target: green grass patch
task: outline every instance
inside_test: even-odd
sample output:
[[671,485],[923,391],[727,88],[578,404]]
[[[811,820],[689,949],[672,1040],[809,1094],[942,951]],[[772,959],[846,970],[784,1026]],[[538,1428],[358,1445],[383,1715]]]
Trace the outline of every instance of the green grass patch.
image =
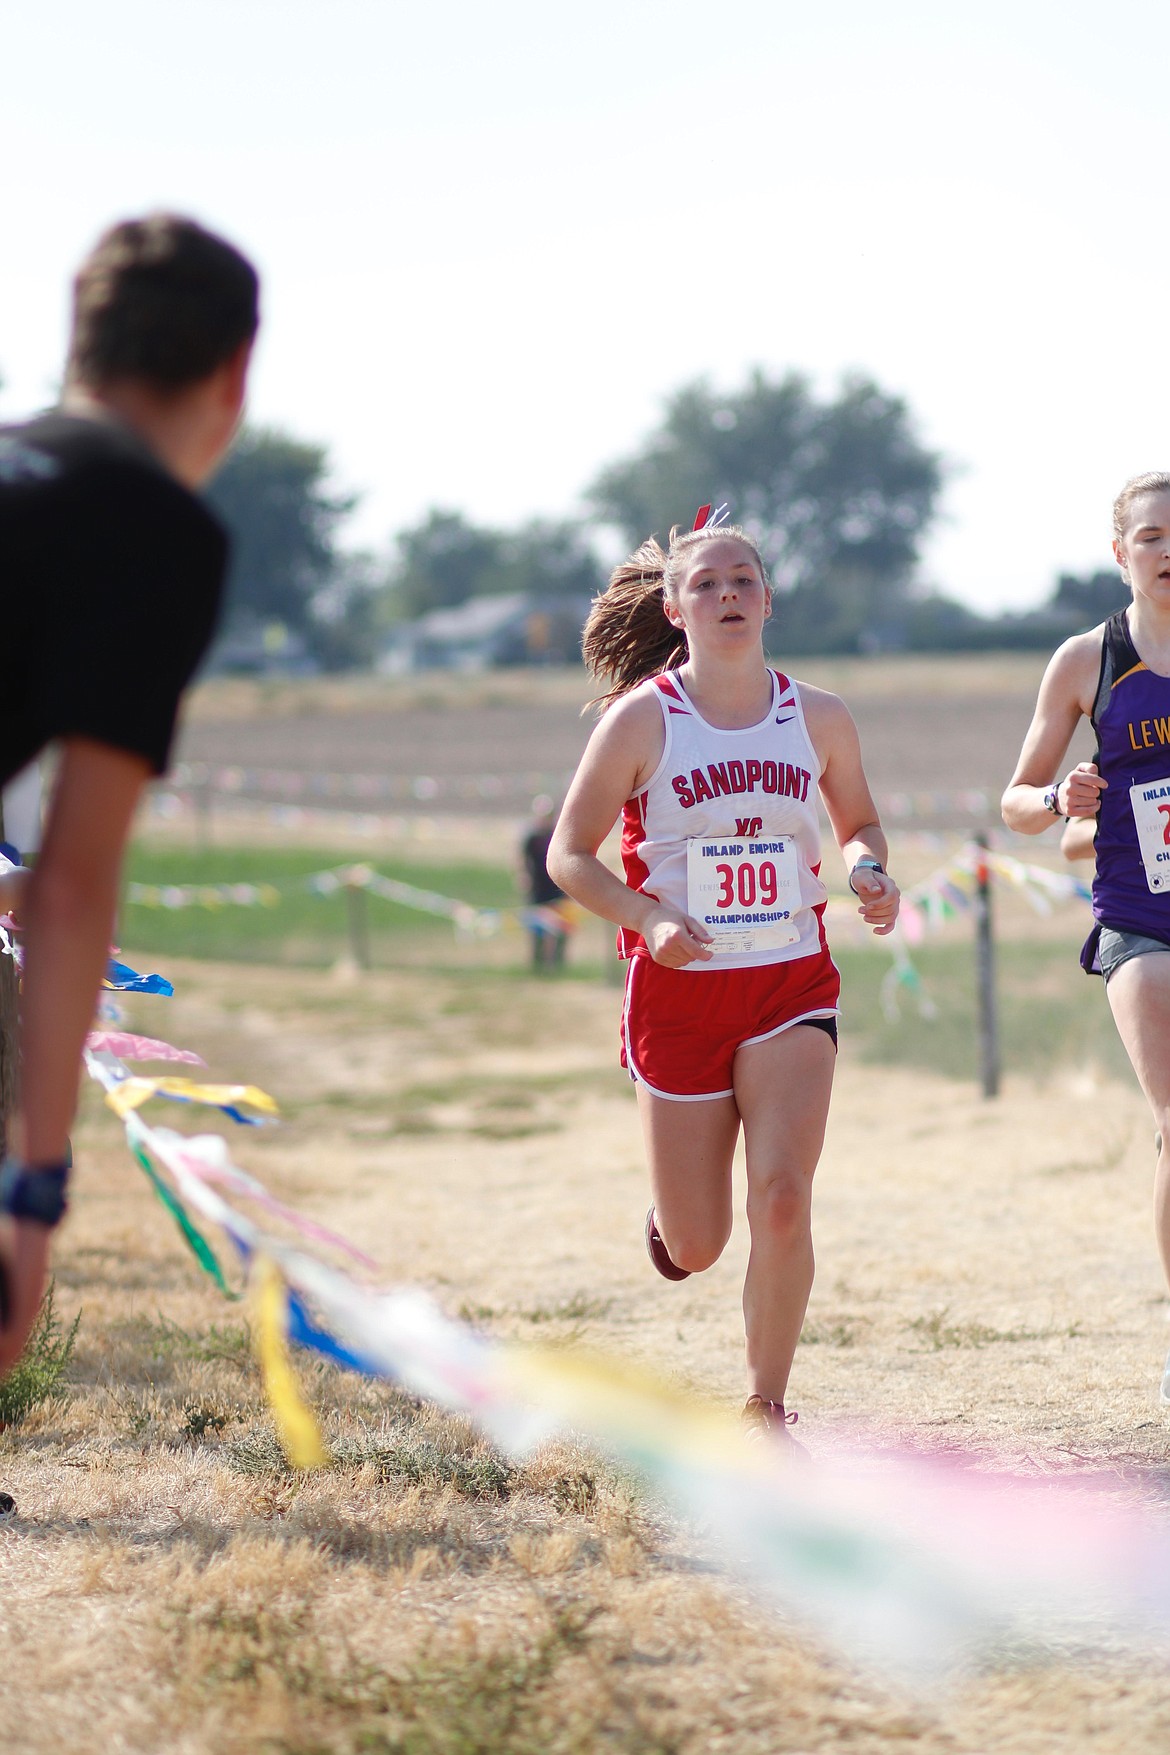
[[19,1423],[36,1407],[45,1401],[61,1395],[64,1391],[63,1377],[71,1358],[81,1319],[80,1311],[67,1331],[57,1317],[54,1304],[55,1283],[50,1282],[28,1341],[19,1361],[0,1382],[0,1426]]
[[600,1298],[592,1296],[583,1290],[559,1300],[522,1309],[519,1313],[525,1320],[535,1325],[564,1322],[577,1323],[602,1320],[610,1313],[614,1303],[613,1298]]
[[[886,1018],[881,1005],[881,985],[891,966],[887,957],[870,950],[834,948],[834,958],[842,974],[842,1035],[858,1044],[865,1059],[876,1064],[912,1066],[966,1080],[980,1076],[974,943],[952,942],[920,946],[911,954],[925,993],[937,1009],[933,1017],[922,1017],[914,994],[899,988],[897,1019]],[[1110,1014],[1101,980],[1083,975],[1072,943],[1012,940],[998,946],[996,973],[1001,1067],[1004,1073],[1044,1077],[1064,1067],[1089,1068],[1126,1081],[1133,1077]]]
[[[484,908],[508,908],[518,904],[514,876],[507,868],[470,864],[422,865],[317,849],[214,847],[203,850],[139,845],[132,847],[125,872],[126,882],[159,887],[240,883],[272,885],[282,893],[276,905],[165,908],[124,901],[120,917],[120,940],[137,953],[310,966],[329,966],[348,950],[347,898],[342,892],[323,897],[309,889],[307,880],[316,873],[349,863],[368,863],[387,877]],[[365,901],[371,956],[375,966],[402,962],[404,949],[418,942],[449,946],[456,936],[451,922],[366,894]],[[516,934],[517,959],[526,954],[526,939]]]
[[952,1349],[979,1349],[994,1344],[1036,1341],[1058,1338],[1078,1338],[1083,1331],[1077,1322],[1062,1327],[1038,1329],[1018,1328],[1003,1330],[979,1323],[948,1323],[948,1310],[943,1309],[911,1320],[906,1326],[919,1337],[924,1350],[937,1351]]
[[801,1346],[818,1345],[836,1348],[846,1348],[855,1345],[862,1330],[868,1326],[864,1318],[840,1318],[817,1320],[806,1317],[799,1338]]
[[[372,1469],[383,1483],[417,1485],[436,1490],[448,1487],[469,1500],[501,1500],[509,1498],[517,1471],[514,1466],[478,1437],[469,1437],[456,1422],[431,1421],[425,1428],[410,1418],[403,1425],[392,1425],[378,1432],[363,1431],[332,1441],[330,1450],[332,1468],[342,1471]],[[230,1442],[225,1452],[229,1468],[243,1476],[284,1476],[292,1474],[274,1430],[267,1425],[255,1427]]]
[[220,1361],[249,1368],[254,1363],[251,1332],[246,1323],[212,1324],[204,1331],[187,1330],[161,1313],[155,1319],[137,1318],[121,1327],[125,1338],[142,1343],[153,1363],[181,1359]]

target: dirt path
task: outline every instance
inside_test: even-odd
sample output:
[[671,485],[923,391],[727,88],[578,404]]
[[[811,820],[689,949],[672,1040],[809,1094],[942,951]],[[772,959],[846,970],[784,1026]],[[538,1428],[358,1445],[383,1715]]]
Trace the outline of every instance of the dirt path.
[[[30,1750],[395,1750],[962,1751],[1164,1751],[1170,1738],[1170,1684],[1122,1657],[1028,1657],[923,1705],[848,1671],[699,1572],[683,1538],[655,1521],[618,1480],[570,1449],[533,1464],[493,1497],[481,1448],[465,1433],[381,1390],[310,1367],[305,1379],[353,1467],[298,1485],[276,1458],[235,1311],[199,1282],[106,1115],[88,1098],[79,1136],[80,1195],[59,1256],[60,1304],[83,1312],[74,1389],[0,1437],[3,1480],[23,1514],[0,1531],[0,1746]],[[176,968],[177,1000],[137,1004],[134,1023],[204,1052],[217,1074],[254,1078],[283,1100],[290,1125],[266,1135],[233,1135],[237,1156],[280,1192],[373,1248],[391,1279],[420,1283],[494,1333],[583,1338],[735,1405],[741,1393],[742,1215],[724,1259],[706,1275],[672,1288],[648,1270],[639,1233],[647,1196],[635,1107],[613,1060],[618,995],[587,985],[396,975],[343,986],[296,972]],[[1151,1126],[1135,1091],[1068,1080],[1040,1090],[1012,1077],[995,1105],[955,1081],[869,1067],[846,1048],[817,1195],[818,1278],[792,1391],[810,1449],[855,1425],[1044,1469],[1090,1468],[1158,1493],[1170,1445],[1156,1390],[1170,1330],[1149,1224]]]

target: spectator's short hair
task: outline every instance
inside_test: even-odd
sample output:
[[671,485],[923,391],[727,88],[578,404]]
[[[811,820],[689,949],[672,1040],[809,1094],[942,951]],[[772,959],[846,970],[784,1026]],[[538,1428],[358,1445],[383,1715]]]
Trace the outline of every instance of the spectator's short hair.
[[189,219],[163,212],[117,223],[103,234],[75,277],[72,331],[67,368],[68,380],[97,388],[118,380],[137,379],[163,390],[177,390],[206,378],[255,335],[258,325],[258,275],[247,259],[230,244]]

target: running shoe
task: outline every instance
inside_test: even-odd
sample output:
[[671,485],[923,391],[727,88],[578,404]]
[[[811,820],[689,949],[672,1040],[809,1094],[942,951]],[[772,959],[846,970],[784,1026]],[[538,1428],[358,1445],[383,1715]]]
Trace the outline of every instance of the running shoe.
[[746,1436],[753,1442],[775,1441],[788,1456],[794,1459],[809,1460],[809,1453],[791,1432],[799,1417],[795,1411],[787,1413],[783,1404],[767,1400],[758,1395],[753,1395],[746,1402],[742,1416]]
[[1170,1354],[1168,1354],[1164,1367],[1160,1390],[1160,1402],[1163,1407],[1170,1408]]
[[663,1277],[671,1281],[681,1281],[690,1276],[690,1271],[682,1269],[672,1261],[657,1226],[655,1210],[652,1204],[647,1214],[645,1230],[646,1247],[652,1264]]

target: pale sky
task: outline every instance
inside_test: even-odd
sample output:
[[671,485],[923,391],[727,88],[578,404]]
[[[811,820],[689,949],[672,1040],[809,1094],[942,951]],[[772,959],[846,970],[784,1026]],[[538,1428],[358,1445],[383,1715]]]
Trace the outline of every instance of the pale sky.
[[752,367],[806,370],[826,392],[852,367],[908,398],[923,437],[955,466],[922,576],[978,607],[1028,607],[1047,595],[1056,572],[1109,565],[1110,500],[1128,474],[1170,466],[1165,348],[1170,249],[1166,186],[1170,10],[1162,0],[988,0],[963,6],[913,0],[720,0],[596,0],[572,9],[553,0],[102,0],[6,0],[0,33],[0,368],[6,419],[43,404],[61,368],[69,272],[106,222],[160,205],[191,212],[249,250],[265,275],[264,320],[250,416],[329,446],[336,483],[364,496],[345,539],[377,549],[436,503],[495,524],[580,511],[580,494],[599,467],[639,445],[672,389],[701,375],[733,389]]

